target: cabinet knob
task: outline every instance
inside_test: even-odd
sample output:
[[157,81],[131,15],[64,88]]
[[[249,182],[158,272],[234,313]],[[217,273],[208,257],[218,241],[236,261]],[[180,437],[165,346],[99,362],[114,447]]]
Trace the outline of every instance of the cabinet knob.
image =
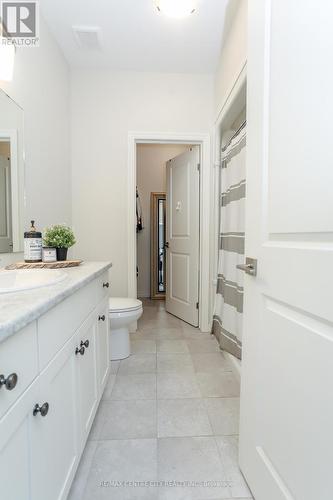
[[85,340],[87,341],[81,341],[80,345],[81,349],[83,346],[86,348],[90,347],[89,346],[89,340]]
[[103,284],[103,288],[109,288],[109,282],[104,282]]
[[10,391],[14,389],[16,387],[18,379],[18,377],[16,373],[11,373],[6,379],[4,375],[0,375],[0,388],[4,385],[6,389]]
[[77,355],[79,354],[83,356],[85,352],[85,348],[86,347],[82,346],[80,348],[78,347],[76,348],[75,353]]
[[106,318],[105,315],[102,315],[98,317],[98,320],[101,321],[105,321]]
[[50,403],[46,402],[41,406],[38,405],[40,404],[36,404],[33,410],[33,416],[37,416],[38,413],[40,413],[42,417],[44,417],[48,414],[49,408],[49,404]]

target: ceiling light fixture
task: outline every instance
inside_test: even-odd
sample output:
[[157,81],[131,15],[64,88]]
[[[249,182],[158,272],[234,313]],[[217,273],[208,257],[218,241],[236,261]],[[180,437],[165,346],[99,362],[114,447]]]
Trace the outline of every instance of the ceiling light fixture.
[[196,7],[196,0],[155,0],[155,3],[157,10],[169,17],[178,18],[182,18],[191,15],[195,11]]

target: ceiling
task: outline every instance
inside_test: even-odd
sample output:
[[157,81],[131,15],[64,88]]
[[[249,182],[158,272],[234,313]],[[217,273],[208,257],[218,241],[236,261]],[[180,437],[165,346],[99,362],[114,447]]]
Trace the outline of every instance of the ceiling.
[[[117,71],[137,71],[199,73],[213,73],[216,69],[221,47],[227,0],[198,0],[197,10],[191,16],[181,19],[168,18],[159,13],[151,0],[40,0],[41,12],[49,27],[63,51],[71,67],[95,68],[99,67]],[[89,50],[79,47],[71,26],[101,27],[101,48],[97,50]]]

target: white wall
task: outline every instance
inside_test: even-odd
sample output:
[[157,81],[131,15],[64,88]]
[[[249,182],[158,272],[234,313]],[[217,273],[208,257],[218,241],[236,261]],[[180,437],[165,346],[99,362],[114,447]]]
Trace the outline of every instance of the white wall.
[[[246,100],[246,87],[241,87],[236,99],[230,109],[228,98],[236,87],[235,84],[241,80],[240,75],[245,73],[246,69],[247,53],[247,14],[248,0],[229,0],[225,20],[225,27],[219,62],[214,81],[214,98],[215,138],[215,164],[219,165],[221,141],[221,136],[224,130],[228,130],[236,123],[233,123],[243,108]],[[212,176],[211,199],[211,230],[210,239],[211,243],[210,254],[210,273],[213,278],[210,294],[210,316],[212,319],[216,288],[215,280],[217,273],[219,218],[219,168],[216,167]],[[221,116],[224,112],[223,125],[220,121]]]
[[225,34],[223,38],[223,43],[218,67],[215,78],[215,117],[217,117],[233,87],[238,77],[246,63],[247,57],[247,0],[229,0],[228,8],[226,18]]
[[[26,162],[25,167],[25,181],[26,203],[24,222],[26,228],[30,219],[35,219],[37,227],[42,229],[47,225],[59,222],[71,223],[71,185],[70,162],[69,109],[69,72],[67,64],[60,50],[49,32],[45,22],[41,18],[40,25],[40,48],[17,48],[15,59],[14,76],[12,82],[0,82],[0,87],[24,109]],[[18,260],[19,254],[0,254],[0,267],[13,260]]]
[[75,248],[75,256],[89,260],[111,260],[114,266],[111,272],[112,294],[127,296],[127,185],[128,131],[180,133],[210,133],[213,121],[213,76],[181,74],[115,73],[103,70],[90,71],[74,70],[72,74],[72,181],[73,203],[73,223],[78,242]]
[[150,297],[150,267],[151,263],[150,256],[151,235],[150,228],[151,221],[150,220],[151,192],[166,192],[166,162],[178,155],[187,150],[189,146],[184,145],[160,144],[137,144],[137,182],[142,208],[144,224],[144,229],[137,234],[137,262],[139,271],[137,288],[139,297]]

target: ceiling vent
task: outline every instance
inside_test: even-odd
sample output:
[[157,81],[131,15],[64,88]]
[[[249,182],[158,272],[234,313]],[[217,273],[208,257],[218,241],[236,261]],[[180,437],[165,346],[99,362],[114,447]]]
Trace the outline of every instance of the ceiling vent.
[[72,26],[73,32],[76,40],[80,48],[88,50],[101,50],[101,29],[98,27],[76,26]]

